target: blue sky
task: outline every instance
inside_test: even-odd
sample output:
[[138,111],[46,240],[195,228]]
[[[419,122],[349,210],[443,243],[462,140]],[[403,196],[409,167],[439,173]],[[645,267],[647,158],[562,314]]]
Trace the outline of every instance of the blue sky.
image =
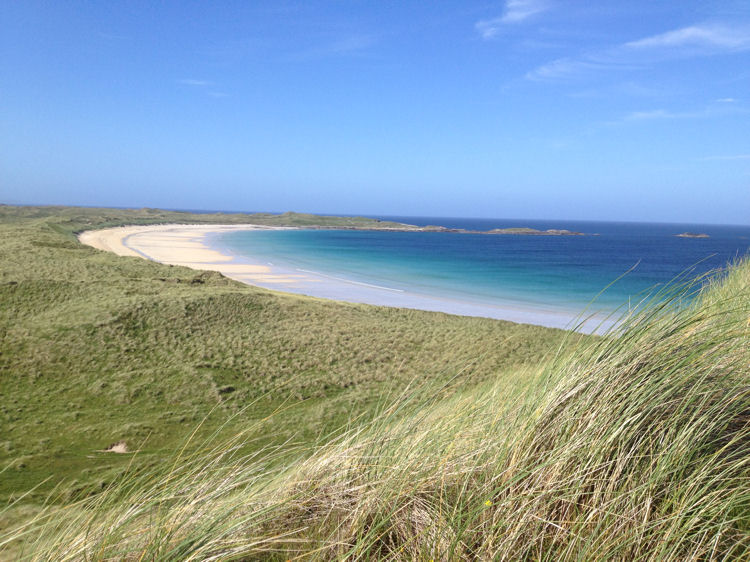
[[649,1],[509,0],[501,2],[42,2],[5,2],[0,13],[0,202],[363,214],[750,223],[750,1]]

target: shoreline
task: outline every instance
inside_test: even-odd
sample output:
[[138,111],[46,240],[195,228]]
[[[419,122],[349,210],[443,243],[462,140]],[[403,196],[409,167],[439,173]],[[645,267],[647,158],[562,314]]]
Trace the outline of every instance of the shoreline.
[[[425,310],[467,316],[482,317],[570,330],[581,316],[581,312],[558,310],[550,308],[538,308],[510,303],[502,305],[461,300],[433,295],[429,295],[362,282],[310,270],[280,266],[248,257],[234,255],[211,244],[211,238],[226,232],[242,230],[271,230],[298,229],[294,227],[243,225],[166,224],[162,225],[128,226],[86,231],[77,236],[81,243],[122,256],[138,257],[165,264],[185,266],[198,270],[216,271],[234,280],[272,290],[300,294],[332,300],[381,306]],[[586,333],[603,331],[616,322],[597,315],[587,319],[579,330]]]

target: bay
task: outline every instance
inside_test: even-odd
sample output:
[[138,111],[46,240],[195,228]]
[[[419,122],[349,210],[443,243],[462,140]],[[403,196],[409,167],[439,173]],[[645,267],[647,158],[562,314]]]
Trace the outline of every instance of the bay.
[[[378,218],[422,226],[434,225],[478,231],[500,228],[527,227],[541,230],[560,229],[583,232],[586,236],[544,236],[498,235],[442,232],[398,232],[331,230],[266,230],[223,234],[211,243],[238,257],[284,269],[357,284],[403,294],[396,306],[404,305],[403,295],[430,297],[449,303],[466,303],[474,306],[468,314],[482,315],[482,304],[487,306],[487,316],[504,317],[496,309],[513,307],[530,311],[555,311],[573,319],[586,308],[605,315],[619,308],[631,306],[678,277],[691,278],[720,267],[747,254],[750,247],[750,226],[563,221],[383,216]],[[337,299],[329,290],[316,292],[314,282],[298,289],[292,286],[288,290]],[[704,233],[709,238],[682,238],[674,235],[685,232]],[[545,322],[533,317],[532,322],[559,326],[561,321]],[[370,301],[341,295],[341,300]],[[446,305],[445,312],[462,312]]]

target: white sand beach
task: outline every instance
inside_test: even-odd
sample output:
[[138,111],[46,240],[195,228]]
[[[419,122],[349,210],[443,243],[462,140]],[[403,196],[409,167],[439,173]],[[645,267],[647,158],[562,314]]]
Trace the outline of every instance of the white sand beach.
[[250,263],[237,263],[233,256],[225,255],[207,246],[204,242],[206,235],[235,230],[251,230],[277,228],[247,225],[155,225],[153,226],[131,226],[91,231],[87,231],[79,235],[79,240],[83,243],[101,250],[110,251],[122,256],[140,257],[166,264],[185,266],[193,269],[218,271],[230,278],[251,284],[288,285],[305,276],[299,275],[274,274],[270,266]]
[[[542,308],[534,308],[514,303],[504,305],[458,300],[365,283],[313,271],[280,266],[243,256],[234,256],[212,248],[208,237],[230,231],[285,228],[248,225],[172,225],[133,226],[87,231],[79,235],[79,240],[84,244],[123,256],[139,257],[167,264],[184,266],[199,270],[217,271],[228,277],[244,283],[271,289],[342,301],[443,312],[460,315],[484,317],[568,329],[575,324],[578,316],[577,312]],[[599,317],[593,317],[586,322],[583,332],[600,331],[614,323]]]

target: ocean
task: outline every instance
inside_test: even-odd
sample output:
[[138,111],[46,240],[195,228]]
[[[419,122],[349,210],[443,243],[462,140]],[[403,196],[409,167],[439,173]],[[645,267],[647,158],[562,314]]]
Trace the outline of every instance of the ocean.
[[[678,277],[693,278],[746,255],[750,247],[750,226],[485,219],[434,217],[381,216],[376,218],[423,226],[433,225],[482,231],[498,228],[523,227],[579,231],[587,236],[537,236],[426,232],[401,232],[314,230],[270,230],[230,232],[214,237],[209,243],[241,260],[270,265],[282,272],[294,272],[316,278],[317,282],[295,284],[280,289],[323,297],[493,317],[564,327],[586,310],[605,316],[615,310],[627,309]],[[674,235],[684,232],[706,233],[709,238],[681,238]]]

